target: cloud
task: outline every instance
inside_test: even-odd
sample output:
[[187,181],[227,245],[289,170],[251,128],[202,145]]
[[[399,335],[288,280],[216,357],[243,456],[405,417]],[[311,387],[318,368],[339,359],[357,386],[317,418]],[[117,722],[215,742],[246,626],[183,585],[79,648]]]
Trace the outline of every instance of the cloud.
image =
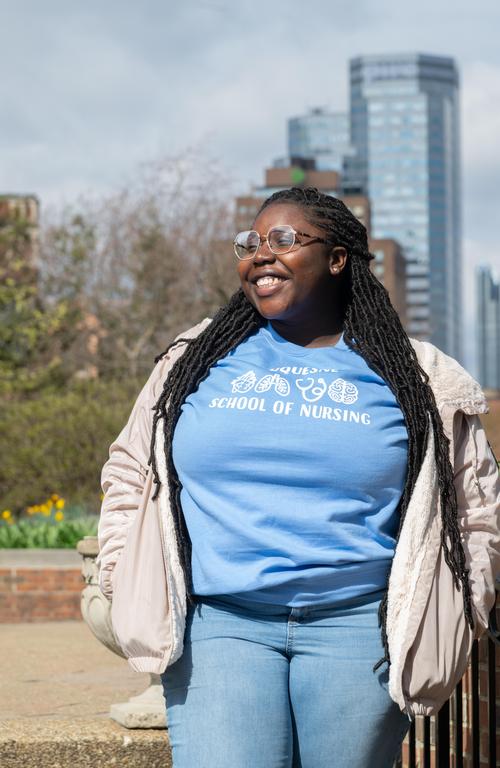
[[464,70],[462,107],[463,127],[464,189],[466,201],[466,232],[475,239],[480,250],[482,240],[490,250],[490,256],[500,267],[500,248],[495,251],[490,249],[499,242],[496,225],[500,203],[500,65],[494,66],[483,61],[476,61]]
[[499,266],[496,225],[500,203],[500,151],[500,48],[496,31],[500,25],[499,0],[449,0],[394,4],[393,0],[335,0],[272,0],[186,0],[182,3],[147,0],[140,4],[92,0],[84,3],[50,0],[45,3],[0,0],[1,19],[0,40],[2,121],[0,127],[1,191],[31,192],[40,195],[43,206],[76,197],[81,192],[105,192],[124,183],[140,163],[200,145],[224,163],[239,192],[262,180],[263,170],[276,157],[286,153],[286,119],[317,105],[348,109],[348,62],[351,57],[369,53],[425,52],[454,56],[462,73],[464,233],[464,284],[471,289],[470,267],[481,257]]
[[[22,183],[30,191],[36,183],[42,196],[58,188],[119,183],[120,178],[141,160],[180,149],[190,144],[204,142],[240,176],[242,184],[260,180],[263,168],[286,151],[286,119],[319,104],[347,109],[348,60],[351,56],[379,51],[428,50],[469,57],[476,51],[488,51],[490,37],[496,47],[496,35],[471,36],[481,14],[464,3],[460,23],[450,0],[440,4],[423,0],[416,6],[361,0],[354,5],[347,0],[311,0],[306,6],[297,0],[242,0],[236,4],[223,0],[189,0],[181,4],[166,4],[160,0],[147,0],[139,6],[117,2],[72,4],[57,0],[38,6],[26,0],[18,0],[0,31],[0,50],[10,77],[1,78],[0,88],[3,110],[0,158],[7,186]],[[23,148],[30,154],[30,164],[20,169],[18,165]],[[442,24],[433,23],[446,18],[447,36],[443,41]],[[482,8],[494,14],[494,4],[482,2]],[[19,146],[21,154],[10,153]]]

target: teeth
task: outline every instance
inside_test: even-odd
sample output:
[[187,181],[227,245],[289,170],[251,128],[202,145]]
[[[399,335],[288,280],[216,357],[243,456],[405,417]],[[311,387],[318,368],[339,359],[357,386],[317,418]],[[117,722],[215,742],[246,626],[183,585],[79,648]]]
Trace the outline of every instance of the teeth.
[[259,286],[263,286],[272,285],[276,283],[280,282],[284,279],[279,277],[273,276],[265,276],[260,278],[256,281],[256,285]]

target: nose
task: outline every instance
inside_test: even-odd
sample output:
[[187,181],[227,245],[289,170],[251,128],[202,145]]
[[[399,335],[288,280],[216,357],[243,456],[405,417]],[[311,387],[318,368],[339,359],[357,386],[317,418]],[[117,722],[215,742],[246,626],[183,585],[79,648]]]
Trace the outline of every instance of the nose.
[[264,261],[274,261],[276,257],[274,253],[270,249],[268,243],[267,238],[262,237],[258,248],[253,256],[253,261],[258,263]]

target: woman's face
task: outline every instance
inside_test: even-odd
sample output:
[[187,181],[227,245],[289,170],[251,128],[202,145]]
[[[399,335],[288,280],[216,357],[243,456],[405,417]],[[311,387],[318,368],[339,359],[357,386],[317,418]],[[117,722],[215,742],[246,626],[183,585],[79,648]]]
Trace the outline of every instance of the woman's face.
[[[275,255],[269,249],[267,242],[263,242],[253,257],[238,263],[238,272],[242,288],[247,298],[262,316],[267,319],[310,324],[316,318],[332,315],[338,278],[346,260],[345,250],[318,242],[310,242],[309,238],[299,237],[304,244],[283,255]],[[255,220],[253,227],[261,236],[265,236],[271,227],[286,224],[291,225],[297,232],[304,232],[314,237],[325,238],[325,232],[307,221],[300,207],[293,204],[275,203],[263,210]],[[279,278],[270,285],[261,285],[256,281],[266,276]]]

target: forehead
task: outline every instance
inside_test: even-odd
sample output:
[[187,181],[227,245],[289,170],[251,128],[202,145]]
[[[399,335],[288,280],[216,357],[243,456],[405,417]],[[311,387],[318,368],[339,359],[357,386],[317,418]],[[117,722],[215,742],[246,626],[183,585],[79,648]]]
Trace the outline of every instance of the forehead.
[[286,224],[290,225],[297,230],[302,230],[308,226],[310,232],[314,227],[305,217],[303,209],[298,205],[287,203],[274,203],[263,210],[255,219],[253,226],[259,233],[265,234],[271,227],[282,224]]

